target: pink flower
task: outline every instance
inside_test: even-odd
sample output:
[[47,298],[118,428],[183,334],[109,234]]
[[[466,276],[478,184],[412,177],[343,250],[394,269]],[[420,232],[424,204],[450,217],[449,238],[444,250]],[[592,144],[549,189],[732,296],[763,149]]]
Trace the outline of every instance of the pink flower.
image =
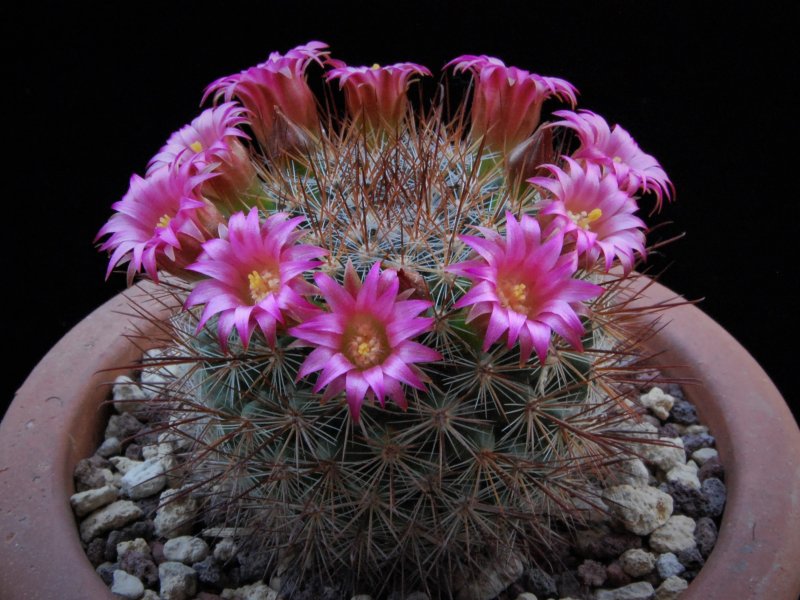
[[321,65],[328,45],[315,40],[305,45],[299,46],[282,55],[276,52],[271,54],[267,61],[239,73],[221,78],[211,83],[206,89],[205,98],[213,92],[216,102],[220,97],[229,102],[234,96],[243,104],[250,114],[252,127],[257,139],[265,150],[272,151],[301,146],[308,142],[308,135],[317,136],[319,132],[319,120],[314,96],[305,79],[305,70],[313,60]]
[[270,344],[275,344],[277,324],[284,323],[287,315],[299,318],[308,317],[315,309],[303,296],[317,292],[315,288],[305,281],[302,274],[320,265],[314,260],[327,252],[315,246],[295,243],[305,232],[295,229],[305,217],[290,218],[286,213],[273,214],[262,225],[257,208],[252,208],[248,214],[238,212],[230,217],[226,237],[210,240],[203,245],[204,253],[199,260],[187,268],[210,278],[198,283],[187,299],[186,308],[206,304],[197,329],[200,330],[214,314],[218,314],[218,334],[224,348],[232,331],[236,327],[243,345],[247,347],[254,328],[258,326]]
[[203,183],[201,192],[208,198],[223,203],[229,210],[239,205],[241,196],[257,184],[256,172],[246,149],[240,140],[249,138],[238,126],[247,122],[244,116],[245,109],[233,102],[226,102],[216,107],[205,110],[189,124],[172,134],[165,145],[149,163],[147,174],[151,174],[159,169],[190,161],[198,171],[212,172],[216,176]]
[[99,231],[96,240],[105,235],[110,236],[100,247],[101,251],[112,250],[106,278],[117,264],[128,262],[128,285],[132,283],[134,274],[143,270],[158,283],[158,268],[180,275],[183,269],[194,260],[200,252],[202,243],[213,236],[221,217],[213,207],[199,195],[198,189],[212,174],[194,174],[190,163],[157,170],[146,178],[133,174],[129,190],[121,200],[113,204],[112,208],[117,211]]
[[511,213],[506,213],[506,239],[492,229],[479,228],[486,238],[465,235],[459,237],[479,254],[480,258],[449,266],[449,271],[472,280],[474,284],[470,290],[454,304],[454,309],[472,305],[467,321],[471,321],[482,315],[490,314],[483,344],[484,352],[506,332],[509,349],[519,338],[521,362],[527,361],[534,348],[540,362],[544,363],[553,330],[576,348],[582,349],[581,339],[584,329],[577,313],[586,312],[581,303],[597,296],[603,291],[601,287],[585,281],[572,279],[577,267],[577,258],[574,252],[563,254],[563,232],[557,231],[546,240],[542,239],[539,223],[529,215],[523,215],[519,223]]
[[537,75],[515,67],[508,67],[499,59],[486,56],[463,55],[449,62],[445,67],[454,66],[456,72],[472,70],[475,80],[475,89],[471,117],[473,137],[485,136],[485,142],[491,148],[508,154],[512,149],[531,135],[539,124],[542,105],[547,98],[554,96],[562,100],[567,100],[574,106],[576,102],[576,87],[562,79]]
[[404,409],[407,405],[402,384],[425,390],[424,376],[413,363],[441,360],[439,352],[410,339],[432,329],[433,319],[416,316],[433,305],[428,301],[403,299],[405,294],[398,295],[399,281],[397,273],[392,270],[381,271],[379,263],[375,263],[362,284],[350,263],[347,267],[343,286],[322,272],[315,273],[315,280],[331,310],[290,329],[289,333],[304,342],[316,347],[301,366],[298,378],[321,370],[314,387],[315,393],[327,387],[324,399],[345,391],[352,418],[358,423],[362,404],[367,396],[374,397],[383,406],[387,396]]
[[538,177],[527,179],[530,183],[540,186],[551,192],[554,198],[543,207],[539,215],[556,215],[557,224],[567,236],[572,235],[576,237],[576,249],[589,265],[594,264],[601,253],[604,257],[606,271],[610,270],[614,257],[618,257],[626,273],[633,269],[634,251],[645,256],[645,236],[643,232],[646,226],[643,221],[634,215],[638,207],[635,200],[626,192],[620,189],[616,177],[611,173],[603,173],[600,166],[588,162],[584,167],[570,157],[565,157],[569,171],[565,171],[554,165],[544,165],[556,178]]
[[623,190],[634,193],[638,190],[649,191],[656,194],[658,210],[664,196],[669,200],[674,193],[674,187],[667,175],[655,158],[641,150],[628,132],[617,124],[611,129],[606,121],[600,116],[588,110],[577,112],[564,110],[552,113],[565,119],[551,124],[551,126],[561,126],[570,128],[575,130],[581,143],[573,158],[599,164],[615,174]]
[[413,63],[407,62],[384,66],[374,65],[370,67],[353,67],[337,60],[329,60],[335,67],[326,74],[327,80],[339,79],[340,89],[344,89],[347,109],[354,118],[365,118],[370,127],[374,129],[386,128],[394,131],[405,114],[408,102],[406,94],[412,75],[431,76],[431,72],[426,67]]

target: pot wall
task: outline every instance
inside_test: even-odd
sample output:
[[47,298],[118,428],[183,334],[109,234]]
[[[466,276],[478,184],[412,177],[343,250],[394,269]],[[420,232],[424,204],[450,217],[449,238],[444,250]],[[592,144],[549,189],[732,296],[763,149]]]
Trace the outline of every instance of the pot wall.
[[[44,358],[21,387],[0,428],[0,598],[12,600],[77,600],[114,598],[84,556],[68,499],[74,491],[72,473],[78,460],[92,454],[99,443],[107,413],[103,405],[115,377],[141,356],[141,350],[121,335],[131,320],[120,316],[131,312],[129,297],[143,299],[140,286],[107,302],[69,332]],[[682,378],[703,379],[704,384],[686,386],[686,393],[714,435],[726,472],[728,499],[718,542],[705,566],[681,599],[686,600],[762,598],[796,600],[800,591],[800,473],[800,433],[786,404],[765,373],[732,337],[696,307],[686,305],[669,310],[662,319],[669,324],[648,344],[652,351],[664,351],[657,360],[667,374]],[[668,302],[677,296],[657,283],[647,288],[643,303]],[[167,307],[149,302],[149,311],[166,315]]]

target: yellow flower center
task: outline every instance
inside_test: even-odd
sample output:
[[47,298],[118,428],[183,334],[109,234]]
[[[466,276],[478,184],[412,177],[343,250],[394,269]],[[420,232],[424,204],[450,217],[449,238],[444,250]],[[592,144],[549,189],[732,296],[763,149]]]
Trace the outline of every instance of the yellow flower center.
[[618,163],[618,164],[622,162],[622,160],[620,156],[614,156],[612,160],[613,160],[614,163]]
[[202,143],[200,141],[196,141],[189,145],[190,149],[197,153],[201,152],[203,149]]
[[373,318],[366,315],[356,319],[344,329],[342,341],[342,351],[346,358],[358,368],[364,370],[382,363],[390,353],[389,343],[385,328]]
[[172,218],[169,214],[164,214],[159,220],[157,223],[157,227],[160,228],[166,228],[169,224]]
[[248,276],[249,288],[251,298],[254,304],[261,301],[271,293],[276,292],[280,286],[280,277],[273,271],[268,269],[260,272],[254,269]]
[[532,299],[528,297],[527,288],[527,284],[513,280],[502,279],[498,282],[497,291],[501,306],[508,308],[522,314],[528,315],[532,307]]
[[603,213],[598,207],[589,212],[581,211],[578,213],[574,213],[570,211],[567,211],[568,216],[581,228],[585,230],[591,229],[590,228],[591,223],[601,218]]
[[371,67],[372,70],[376,70],[380,69],[380,64],[378,63],[374,63]]

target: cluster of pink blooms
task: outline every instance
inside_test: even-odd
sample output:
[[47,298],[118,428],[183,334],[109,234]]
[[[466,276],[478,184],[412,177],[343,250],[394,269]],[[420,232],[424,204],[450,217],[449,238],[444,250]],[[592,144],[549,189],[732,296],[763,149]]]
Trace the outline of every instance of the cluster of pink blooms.
[[[246,199],[259,182],[247,145],[251,142],[243,126],[250,129],[268,161],[277,153],[310,148],[322,133],[316,101],[305,78],[310,63],[328,66],[327,81],[337,80],[351,117],[373,131],[396,131],[407,114],[407,90],[414,76],[430,76],[428,68],[412,63],[357,68],[329,58],[325,43],[311,42],[282,55],[274,53],[264,63],[212,83],[205,93],[221,103],[202,112],[193,122],[173,134],[149,164],[145,178],[134,175],[126,195],[114,205],[115,213],[99,232],[100,249],[111,253],[108,272],[127,262],[128,281],[142,271],[157,282],[160,270],[195,281],[185,307],[202,307],[199,328],[216,316],[219,341],[226,349],[234,329],[245,348],[257,329],[272,346],[283,336],[311,349],[299,371],[300,379],[318,372],[313,390],[328,398],[344,393],[355,421],[366,398],[383,404],[387,398],[405,408],[405,386],[425,390],[426,376],[417,364],[443,360],[439,352],[415,340],[435,327],[431,302],[412,298],[412,290],[403,288],[398,273],[375,263],[362,281],[349,263],[341,283],[318,269],[326,249],[302,243],[304,217],[280,213],[265,216]],[[484,351],[504,339],[509,349],[518,344],[522,362],[534,353],[542,363],[546,359],[554,333],[579,350],[584,329],[580,317],[604,289],[586,280],[579,269],[609,271],[617,260],[626,274],[633,268],[636,255],[645,256],[645,224],[636,215],[636,193],[654,192],[658,205],[673,194],[671,181],[655,159],[641,151],[626,130],[588,111],[556,111],[561,120],[544,126],[574,129],[580,145],[572,155],[544,167],[551,175],[527,180],[541,192],[532,214],[505,214],[505,233],[478,227],[479,235],[461,235],[460,240],[474,251],[473,259],[447,266],[450,272],[471,281],[471,287],[446,310],[470,307],[466,319],[482,325]],[[539,129],[542,104],[550,97],[576,104],[576,89],[564,80],[532,74],[491,57],[466,55],[446,65],[472,74],[474,82],[470,137],[475,141],[506,156]]]

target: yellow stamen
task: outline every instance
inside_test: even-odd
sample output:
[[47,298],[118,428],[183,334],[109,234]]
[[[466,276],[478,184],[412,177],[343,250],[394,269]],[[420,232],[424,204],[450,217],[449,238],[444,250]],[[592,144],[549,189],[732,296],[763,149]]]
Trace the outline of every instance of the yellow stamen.
[[253,302],[257,303],[261,301],[270,294],[278,290],[280,285],[280,278],[274,272],[267,270],[260,272],[253,270],[248,276],[250,295]]
[[159,220],[157,223],[157,227],[162,228],[164,228],[168,226],[172,218],[169,214],[164,214]]
[[195,141],[189,145],[190,149],[197,153],[201,152],[203,149],[202,143],[199,141]]
[[371,67],[372,70],[377,70],[381,68],[379,63],[374,63]]
[[601,218],[603,213],[601,209],[596,208],[589,212],[581,211],[578,213],[574,213],[570,211],[566,211],[571,220],[572,219],[574,223],[583,229],[588,230],[593,222]]
[[361,369],[367,369],[382,363],[385,359],[389,352],[389,345],[384,328],[371,320],[361,320],[347,328],[343,336],[343,353],[355,366]]
[[527,287],[525,283],[520,282],[516,282],[512,279],[511,281],[506,280],[500,281],[497,287],[497,291],[501,306],[505,308],[509,308],[521,314],[529,314],[531,306],[527,292]]
[[622,161],[621,157],[617,156],[613,157],[613,162],[617,163],[621,163]]

